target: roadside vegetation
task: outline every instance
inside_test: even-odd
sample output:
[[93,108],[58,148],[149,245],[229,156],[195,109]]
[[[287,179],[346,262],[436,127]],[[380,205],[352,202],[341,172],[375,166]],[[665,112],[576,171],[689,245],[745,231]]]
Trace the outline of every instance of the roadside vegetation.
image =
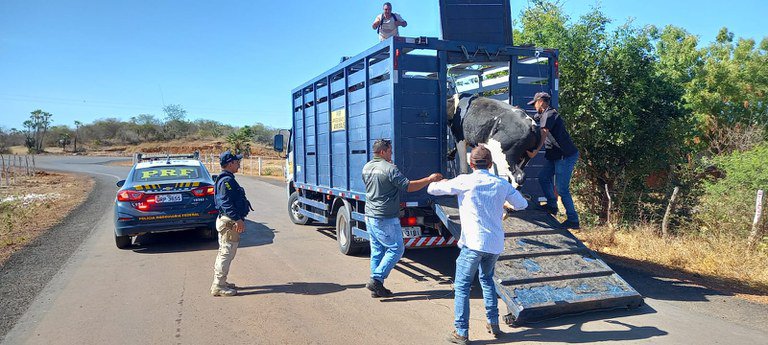
[[[596,7],[580,17],[566,15],[560,1],[534,0],[516,17],[515,44],[559,49],[559,106],[581,155],[572,186],[582,215],[583,230],[577,233],[598,251],[702,275],[731,279],[768,295],[768,238],[765,214],[754,223],[757,190],[768,190],[768,101],[768,38],[742,38],[723,27],[715,37],[698,37],[677,26],[638,26],[631,22],[616,24]],[[13,145],[23,145],[31,152],[40,152],[47,147],[60,147],[63,152],[102,152],[110,154],[129,154],[136,151],[177,153],[200,150],[205,158],[226,148],[264,159],[263,175],[282,174],[282,160],[267,148],[276,130],[258,122],[251,126],[237,127],[210,120],[189,120],[181,104],[163,107],[161,116],[140,113],[126,121],[108,117],[86,124],[52,125],[52,115],[41,110],[33,111],[23,129],[0,130],[0,151],[6,151]],[[212,159],[208,159],[213,171],[217,169]],[[255,163],[247,160],[244,171]]]
[[15,252],[18,251],[65,218],[71,211],[84,202],[93,187],[93,181],[89,178],[77,175],[56,173],[49,173],[40,170],[35,175],[20,177],[15,184],[0,188],[0,266]]

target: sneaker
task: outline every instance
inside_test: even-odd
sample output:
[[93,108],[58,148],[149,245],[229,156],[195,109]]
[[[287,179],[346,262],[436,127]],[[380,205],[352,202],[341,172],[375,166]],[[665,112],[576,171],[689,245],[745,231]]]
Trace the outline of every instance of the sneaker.
[[224,285],[224,287],[231,289],[235,289],[237,288],[236,284],[227,282]]
[[580,225],[578,221],[567,220],[563,222],[562,221],[561,225],[563,228],[570,229],[576,229],[576,230],[580,229]]
[[450,342],[455,344],[466,345],[469,343],[468,337],[466,337],[459,335],[455,329],[447,339]]
[[499,337],[502,333],[500,329],[499,324],[494,324],[486,323],[486,327],[487,331],[495,337]]
[[211,295],[216,297],[221,296],[229,297],[230,296],[235,296],[238,292],[234,289],[226,287],[218,287],[211,290]]
[[382,282],[372,278],[367,284],[366,282],[366,288],[371,291],[371,297],[374,298],[388,297],[392,297],[393,295],[392,291],[384,287]]

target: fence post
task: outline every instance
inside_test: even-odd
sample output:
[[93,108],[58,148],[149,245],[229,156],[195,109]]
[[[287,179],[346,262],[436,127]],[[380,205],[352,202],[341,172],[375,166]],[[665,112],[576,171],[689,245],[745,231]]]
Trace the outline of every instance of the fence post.
[[667,237],[668,235],[669,218],[672,211],[673,210],[677,195],[679,191],[679,187],[677,185],[673,190],[670,200],[665,212],[663,219],[661,232],[663,237]]
[[7,179],[7,176],[5,172],[5,163],[4,156],[2,155],[0,155],[1,166],[0,175],[0,186],[4,185],[3,184],[3,179],[4,175]]
[[258,176],[262,176],[262,158],[260,157],[258,157]]
[[762,218],[763,194],[763,190],[758,190],[757,193],[756,200],[755,213],[751,230],[748,241],[749,248],[754,248],[761,239],[762,235],[762,226],[761,222]]
[[35,155],[32,155],[32,174],[35,175],[36,175],[36,168]]
[[29,159],[29,155],[25,155],[25,168],[26,176],[31,176],[30,171]]

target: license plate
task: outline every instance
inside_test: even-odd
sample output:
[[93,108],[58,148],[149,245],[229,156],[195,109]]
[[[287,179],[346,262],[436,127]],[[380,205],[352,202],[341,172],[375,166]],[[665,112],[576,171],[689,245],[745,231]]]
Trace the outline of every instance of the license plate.
[[421,237],[422,233],[421,228],[419,227],[404,227],[402,228],[403,236],[404,238],[408,238]]
[[156,196],[156,203],[163,203],[178,202],[182,201],[182,195],[180,194],[162,194]]

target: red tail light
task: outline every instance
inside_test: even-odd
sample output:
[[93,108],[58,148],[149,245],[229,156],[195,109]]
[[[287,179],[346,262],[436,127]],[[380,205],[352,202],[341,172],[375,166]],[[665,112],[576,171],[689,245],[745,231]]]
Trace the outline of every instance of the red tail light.
[[200,187],[196,188],[191,191],[194,196],[199,197],[203,197],[207,195],[214,195],[215,191],[213,186],[203,186],[205,187]]
[[555,78],[559,78],[559,61],[556,60],[554,63],[555,73],[554,72]]
[[418,224],[418,220],[417,217],[403,217],[405,218],[400,218],[401,226],[415,226]]
[[144,193],[136,191],[128,190],[123,190],[118,192],[117,197],[118,201],[137,201],[141,200],[144,196]]
[[393,66],[393,67],[395,70],[398,69],[398,60],[400,56],[400,50],[398,49],[396,49],[394,57]]
[[151,204],[155,204],[156,202],[156,197],[152,196],[150,197],[149,197],[143,202],[138,203],[136,207],[140,210],[144,211],[149,209]]

